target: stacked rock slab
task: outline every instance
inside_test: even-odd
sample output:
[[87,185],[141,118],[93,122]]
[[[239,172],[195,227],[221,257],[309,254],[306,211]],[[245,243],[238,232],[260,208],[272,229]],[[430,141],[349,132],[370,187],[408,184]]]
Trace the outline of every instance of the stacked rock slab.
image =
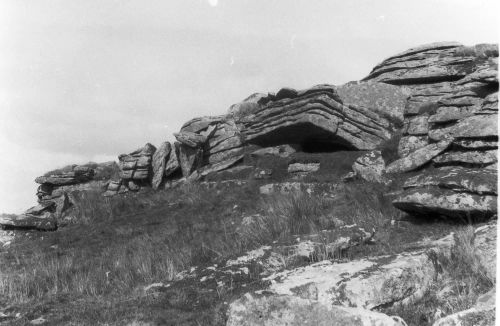
[[146,183],[152,178],[152,157],[156,150],[154,146],[148,143],[146,145],[128,154],[123,154],[119,155],[119,159],[120,177],[122,181],[122,185],[131,190],[138,190],[138,185]]
[[288,143],[299,144],[306,148],[310,143],[328,144],[328,146],[336,146],[340,149],[345,148],[362,150],[367,149],[373,149],[382,142],[390,137],[389,129],[390,125],[389,121],[370,109],[360,105],[350,104],[345,105],[337,93],[335,87],[328,85],[319,85],[303,91],[280,90],[275,97],[279,100],[272,101],[258,109],[254,113],[241,118],[242,132],[247,143],[268,146],[278,145]]
[[117,170],[116,162],[90,163],[83,165],[70,165],[60,169],[49,172],[42,176],[36,178],[36,182],[40,184],[37,190],[38,204],[20,215],[13,215],[0,221],[0,225],[9,228],[22,229],[55,230],[62,222],[66,215],[66,212],[75,204],[74,192],[79,191],[96,191],[100,193],[108,182],[113,173]]
[[[424,171],[420,179],[408,180],[403,194],[393,202],[399,208],[412,213],[453,217],[488,217],[496,214],[496,192],[485,192],[462,188],[450,188],[448,184],[428,185],[430,178],[435,183],[444,175],[448,181],[451,177],[472,185],[479,179],[491,178],[496,186],[497,174],[498,110],[498,45],[482,44],[469,47],[456,43],[437,43],[414,48],[387,59],[375,67],[365,80],[382,82],[403,87],[410,90],[410,96],[405,107],[404,116],[403,136],[399,143],[398,153],[401,158],[387,166],[388,173],[399,173],[421,169],[432,164],[437,170],[428,173]],[[415,182],[424,179],[428,181]]]

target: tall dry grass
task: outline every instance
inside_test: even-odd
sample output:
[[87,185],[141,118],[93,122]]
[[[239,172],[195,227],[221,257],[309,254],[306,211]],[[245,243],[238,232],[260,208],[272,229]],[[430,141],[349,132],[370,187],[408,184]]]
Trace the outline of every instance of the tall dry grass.
[[[125,295],[139,286],[155,282],[172,280],[178,272],[191,265],[203,263],[222,256],[230,256],[243,250],[234,231],[234,219],[236,215],[232,208],[236,202],[244,208],[251,206],[254,201],[245,188],[220,192],[192,184],[172,190],[133,194],[105,198],[96,192],[73,193],[75,204],[71,212],[73,216],[71,224],[53,233],[39,234],[36,239],[13,245],[0,256],[0,297],[13,302],[26,302],[47,296],[67,293],[86,296],[98,296],[116,293]],[[51,246],[52,242],[60,245]]]
[[49,295],[68,293],[79,295],[96,296],[114,293],[126,293],[140,284],[150,283],[160,280],[167,281],[173,279],[183,265],[180,254],[166,244],[146,235],[133,239],[127,244],[104,249],[97,253],[90,253],[86,251],[73,251],[69,252],[34,250],[31,255],[19,255],[13,257],[16,262],[17,268],[8,269],[4,268],[0,271],[0,296],[14,302],[23,302]]

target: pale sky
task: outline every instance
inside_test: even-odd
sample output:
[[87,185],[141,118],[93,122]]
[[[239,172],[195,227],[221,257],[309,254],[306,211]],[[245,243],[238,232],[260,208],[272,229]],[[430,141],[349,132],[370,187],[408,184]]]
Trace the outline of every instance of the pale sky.
[[499,0],[425,0],[413,1],[391,0],[364,1],[358,0],[154,0],[1,0],[0,5],[0,177],[0,213],[19,213],[36,203],[34,178],[49,170],[73,163],[115,160],[118,154],[132,151],[149,141],[156,145],[171,138],[183,123],[196,116],[222,114],[233,104],[256,92],[276,91],[281,87],[305,88],[320,83],[340,84],[365,77],[373,66],[389,56],[417,45],[439,41],[458,41],[468,45],[485,42],[498,42]]

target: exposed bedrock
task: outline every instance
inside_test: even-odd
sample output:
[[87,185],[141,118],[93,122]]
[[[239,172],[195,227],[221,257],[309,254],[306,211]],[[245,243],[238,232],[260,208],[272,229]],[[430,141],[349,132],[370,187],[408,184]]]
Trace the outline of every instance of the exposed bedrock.
[[[450,42],[430,44],[411,49],[391,57],[376,66],[365,80],[382,82],[403,87],[410,90],[410,96],[404,109],[404,123],[398,149],[399,159],[387,166],[387,173],[403,173],[409,171],[421,171],[422,175],[407,181],[403,194],[394,202],[395,206],[411,214],[423,215],[439,215],[454,218],[466,218],[470,217],[485,218],[496,214],[496,197],[498,130],[498,46],[493,44],[483,44],[468,46]],[[495,183],[495,193],[485,191],[456,187],[460,182],[470,185],[488,178]],[[432,170],[431,166],[453,168]]]
[[305,151],[323,148],[328,149],[372,149],[391,136],[389,130],[390,125],[389,121],[366,107],[355,105],[344,105],[333,87],[330,91],[321,90],[292,98],[287,98],[268,104],[255,112],[241,119],[242,129],[246,142],[266,146],[271,146],[289,143],[300,144]]

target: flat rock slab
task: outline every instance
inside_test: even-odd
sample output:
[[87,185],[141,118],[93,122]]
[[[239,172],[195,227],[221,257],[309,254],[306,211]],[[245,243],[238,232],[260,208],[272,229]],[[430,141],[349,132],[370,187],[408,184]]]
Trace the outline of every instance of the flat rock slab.
[[304,193],[313,194],[311,193],[320,194],[330,194],[336,192],[341,186],[340,184],[326,183],[312,183],[290,182],[284,182],[282,183],[273,183],[264,185],[259,188],[259,192],[266,195],[273,194],[283,194]]
[[318,171],[320,168],[320,163],[292,163],[288,165],[288,170],[287,168],[288,173],[295,174],[306,174]]
[[455,219],[468,220],[469,218],[480,219],[490,218],[497,213],[497,196],[491,195],[480,195],[464,192],[456,192],[452,190],[443,189],[435,187],[423,188],[409,189],[393,201],[393,205],[397,208],[413,215],[418,215],[425,218],[429,216],[441,216]]
[[481,151],[475,150],[477,151],[452,151],[444,153],[434,158],[433,161],[436,165],[471,165],[475,166],[492,164],[497,162],[497,150],[487,150]]
[[13,217],[0,217],[0,225],[7,229],[32,229],[44,231],[52,231],[57,229],[57,223],[55,217],[51,214],[46,212],[41,216],[37,216],[24,214]]
[[253,151],[250,155],[253,157],[259,157],[267,155],[273,155],[285,158],[296,152],[295,148],[289,145],[285,144],[286,145],[282,145],[271,147],[267,147],[263,148]]
[[475,169],[459,167],[447,167],[445,168],[433,169],[406,180],[403,186],[404,189],[417,188],[427,188],[430,186],[434,186],[459,192],[468,192],[475,193],[480,195],[484,194],[497,195],[497,171],[484,169]]
[[329,261],[325,261],[289,271],[279,272],[264,279],[270,281],[269,291],[278,294],[294,295],[307,299],[315,300],[326,305],[330,304],[359,307],[370,309],[389,303],[399,302],[407,302],[421,296],[430,283],[437,272],[430,258],[424,251],[390,256],[383,256],[372,258],[352,261],[345,263],[333,263]]
[[411,171],[419,168],[429,162],[435,157],[443,152],[449,147],[452,142],[450,138],[436,143],[430,144],[416,150],[405,157],[395,161],[388,165],[386,171],[388,173],[398,173]]
[[401,319],[390,317],[384,314],[364,309],[327,305],[314,301],[286,295],[271,295],[247,294],[232,303],[229,308],[227,326],[300,326],[305,325],[328,326],[402,326],[407,325]]

